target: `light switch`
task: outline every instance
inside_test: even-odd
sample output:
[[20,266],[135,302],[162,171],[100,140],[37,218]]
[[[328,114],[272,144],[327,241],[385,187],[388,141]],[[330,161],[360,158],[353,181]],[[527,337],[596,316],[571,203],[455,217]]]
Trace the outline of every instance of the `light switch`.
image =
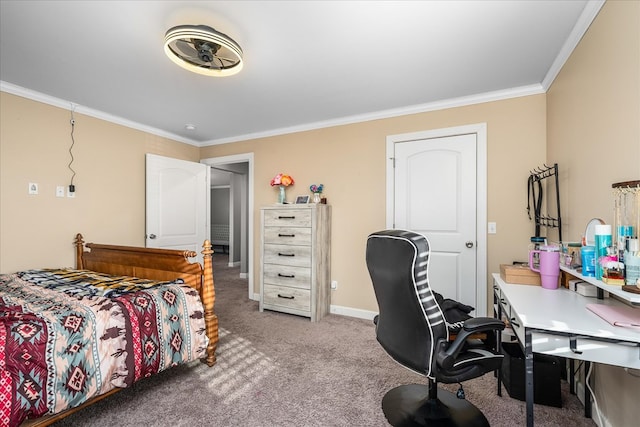
[[488,225],[488,234],[496,234],[497,230],[497,227],[495,222],[489,222]]

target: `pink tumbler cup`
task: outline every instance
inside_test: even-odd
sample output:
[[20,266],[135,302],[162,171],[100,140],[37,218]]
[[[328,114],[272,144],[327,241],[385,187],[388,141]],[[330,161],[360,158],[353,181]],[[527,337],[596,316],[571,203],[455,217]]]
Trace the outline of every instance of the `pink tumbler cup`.
[[[559,264],[560,253],[557,247],[551,246],[543,246],[538,250],[532,250],[529,254],[529,267],[532,271],[539,272],[541,276],[541,284],[543,288],[550,289],[558,289],[558,278],[560,273]],[[535,269],[533,261],[533,256],[536,252],[539,257],[539,269]]]

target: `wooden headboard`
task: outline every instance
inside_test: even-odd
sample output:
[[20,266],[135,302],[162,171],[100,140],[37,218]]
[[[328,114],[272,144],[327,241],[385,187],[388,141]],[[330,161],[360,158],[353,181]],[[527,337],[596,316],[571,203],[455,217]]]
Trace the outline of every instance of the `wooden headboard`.
[[[77,251],[76,268],[90,270],[115,275],[123,275],[156,280],[171,280],[182,278],[190,286],[200,290],[205,269],[199,264],[188,260],[197,256],[196,252],[185,250],[177,250],[108,245],[89,243],[85,245],[81,234],[77,234],[75,243]],[[85,252],[84,247],[91,250]]]

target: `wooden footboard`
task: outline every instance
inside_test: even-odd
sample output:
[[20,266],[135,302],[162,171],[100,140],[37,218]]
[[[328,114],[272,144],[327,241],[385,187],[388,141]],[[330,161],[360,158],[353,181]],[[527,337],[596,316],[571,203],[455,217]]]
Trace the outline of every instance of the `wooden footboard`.
[[[76,268],[89,270],[114,275],[123,275],[154,280],[174,280],[181,277],[188,286],[195,288],[199,292],[204,308],[204,317],[206,328],[206,333],[209,339],[206,356],[202,361],[210,366],[214,365],[216,361],[215,352],[219,338],[218,333],[218,320],[214,311],[215,299],[215,291],[213,277],[212,257],[213,251],[210,243],[207,239],[203,245],[204,266],[188,261],[196,256],[195,251],[146,248],[85,243],[81,234],[77,234],[75,239],[76,253]],[[122,389],[116,388],[102,395],[97,396],[78,407],[70,409],[62,413],[25,421],[20,427],[35,427],[47,426],[116,392]]]

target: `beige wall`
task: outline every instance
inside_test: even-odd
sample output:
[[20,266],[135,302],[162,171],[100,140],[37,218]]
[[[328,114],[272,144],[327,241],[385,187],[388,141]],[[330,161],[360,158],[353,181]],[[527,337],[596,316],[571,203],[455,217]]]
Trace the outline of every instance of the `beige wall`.
[[[75,113],[75,144],[73,149],[76,193],[75,199],[55,197],[56,185],[68,186],[72,173],[69,169],[71,140],[70,112],[0,91],[0,272],[5,273],[28,268],[74,266],[73,237],[80,231],[88,241],[128,245],[144,245],[145,221],[144,154],[148,152],[193,161],[199,161],[199,149],[83,115]],[[29,195],[27,191],[29,181],[39,183],[39,195]]]
[[[375,311],[377,307],[364,259],[364,249],[367,235],[385,227],[386,136],[390,135],[478,123],[487,123],[488,135],[488,219],[498,223],[498,233],[488,238],[488,272],[497,272],[500,263],[525,259],[528,241],[533,229],[526,216],[526,182],[529,170],[543,163],[545,158],[545,95],[537,95],[446,110],[387,119],[203,148],[200,156],[206,158],[253,152],[255,163],[255,230],[259,230],[259,207],[276,202],[276,191],[268,185],[270,180],[277,172],[285,172],[293,176],[297,184],[287,189],[291,201],[296,194],[309,194],[308,188],[311,183],[324,183],[324,193],[332,207],[332,278],[339,283],[338,289],[332,292],[332,305]],[[259,286],[259,250],[260,234],[254,236],[254,285]]]
[[562,165],[561,184],[561,193],[568,234],[572,240],[580,240],[587,223],[591,218],[598,217],[609,223],[613,221],[613,200],[611,193],[611,183],[640,179],[640,2],[615,1],[606,3],[582,41],[565,65],[547,94],[548,158]]
[[[561,164],[561,192],[563,212],[568,237],[572,240],[580,239],[589,220],[597,216],[611,224],[613,220],[613,200],[611,190],[611,183],[640,179],[640,1],[608,1],[558,76],[547,94],[548,160]],[[627,374],[623,369],[604,365],[595,365],[594,374],[597,400],[610,426],[636,426],[640,417],[640,407],[637,403],[640,389],[640,379]]]

